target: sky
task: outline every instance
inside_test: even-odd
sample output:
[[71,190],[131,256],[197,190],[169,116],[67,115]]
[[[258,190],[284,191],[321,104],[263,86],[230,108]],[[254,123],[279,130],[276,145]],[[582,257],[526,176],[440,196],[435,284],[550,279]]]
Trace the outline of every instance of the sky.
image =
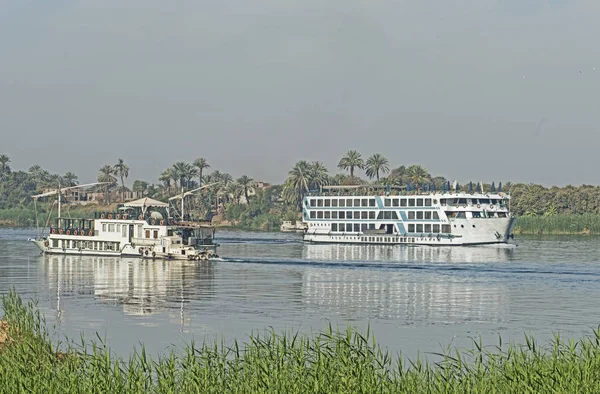
[[595,0],[177,0],[0,0],[0,152],[10,156],[13,168],[25,170],[35,163],[55,173],[76,172],[82,183],[96,180],[98,168],[123,158],[131,169],[128,184],[137,178],[155,182],[162,171],[175,162],[205,157],[215,170],[280,184],[297,160],[320,160],[335,174],[338,161],[347,150],[359,150],[365,159],[375,152],[388,157],[391,166],[422,164],[433,174],[459,180],[531,182],[553,185],[600,184],[598,151],[600,131],[597,118],[600,90],[599,2]]

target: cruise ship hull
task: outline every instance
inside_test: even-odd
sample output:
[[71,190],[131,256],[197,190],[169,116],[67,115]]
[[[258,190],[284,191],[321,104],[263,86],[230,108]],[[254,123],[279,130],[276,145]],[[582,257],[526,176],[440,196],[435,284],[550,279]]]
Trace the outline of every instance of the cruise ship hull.
[[312,243],[333,243],[356,244],[383,244],[387,245],[394,244],[441,246],[460,246],[509,243],[516,218],[509,217],[505,218],[482,219],[455,219],[451,221],[452,235],[440,234],[412,233],[400,234],[371,233],[367,232],[361,233],[337,233],[325,232],[317,230],[312,232],[307,231],[304,236],[304,241]]

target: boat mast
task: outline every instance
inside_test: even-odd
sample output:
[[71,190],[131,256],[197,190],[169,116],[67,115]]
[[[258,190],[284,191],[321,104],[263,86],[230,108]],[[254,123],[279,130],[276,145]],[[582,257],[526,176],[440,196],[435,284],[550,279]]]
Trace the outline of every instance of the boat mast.
[[58,217],[60,220],[61,214],[61,186],[59,181],[58,188]]
[[181,190],[182,190],[181,205],[181,220],[183,223],[184,219],[184,191],[183,184]]

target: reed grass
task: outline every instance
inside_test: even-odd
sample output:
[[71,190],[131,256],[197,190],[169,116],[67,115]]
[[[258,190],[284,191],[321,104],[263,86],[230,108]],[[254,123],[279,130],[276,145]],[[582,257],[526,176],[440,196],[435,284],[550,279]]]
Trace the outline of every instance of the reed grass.
[[544,235],[544,234],[559,235],[574,235],[578,234],[591,235],[600,235],[600,214],[583,214],[579,215],[561,214],[556,215],[542,216],[524,216],[518,217],[515,226],[514,233],[519,234]]
[[345,331],[328,330],[312,335],[295,333],[277,334],[273,330],[251,335],[247,342],[190,344],[181,352],[172,351],[156,358],[149,356],[143,347],[126,359],[116,358],[99,336],[96,341],[66,344],[53,344],[35,302],[24,303],[15,291],[2,297],[5,320],[8,324],[10,340],[0,347],[0,393],[250,393],[585,393],[600,392],[600,329],[594,330],[591,336],[565,342],[558,335],[543,347],[526,335],[524,345],[509,344],[484,347],[480,341],[474,341],[471,350],[448,349],[431,357],[439,358],[439,362],[405,361],[400,357],[393,358],[379,346],[369,332],[364,335],[350,328]]

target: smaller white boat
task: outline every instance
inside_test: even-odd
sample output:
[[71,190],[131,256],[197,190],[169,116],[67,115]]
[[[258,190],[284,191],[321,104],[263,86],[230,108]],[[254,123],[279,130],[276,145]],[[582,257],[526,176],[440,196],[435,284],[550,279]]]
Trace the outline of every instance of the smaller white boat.
[[291,221],[283,221],[281,226],[280,227],[280,231],[283,232],[301,232],[301,233],[305,232],[308,227],[309,226],[299,220],[294,223]]
[[216,249],[218,245],[214,241],[215,228],[207,224],[195,222],[184,222],[171,217],[168,204],[149,198],[143,198],[138,200],[126,203],[115,212],[96,212],[93,218],[70,218],[58,217],[45,235],[39,233],[38,237],[30,240],[45,254],[116,256],[135,256],[143,258],[158,258],[188,260],[205,260],[217,256]]

